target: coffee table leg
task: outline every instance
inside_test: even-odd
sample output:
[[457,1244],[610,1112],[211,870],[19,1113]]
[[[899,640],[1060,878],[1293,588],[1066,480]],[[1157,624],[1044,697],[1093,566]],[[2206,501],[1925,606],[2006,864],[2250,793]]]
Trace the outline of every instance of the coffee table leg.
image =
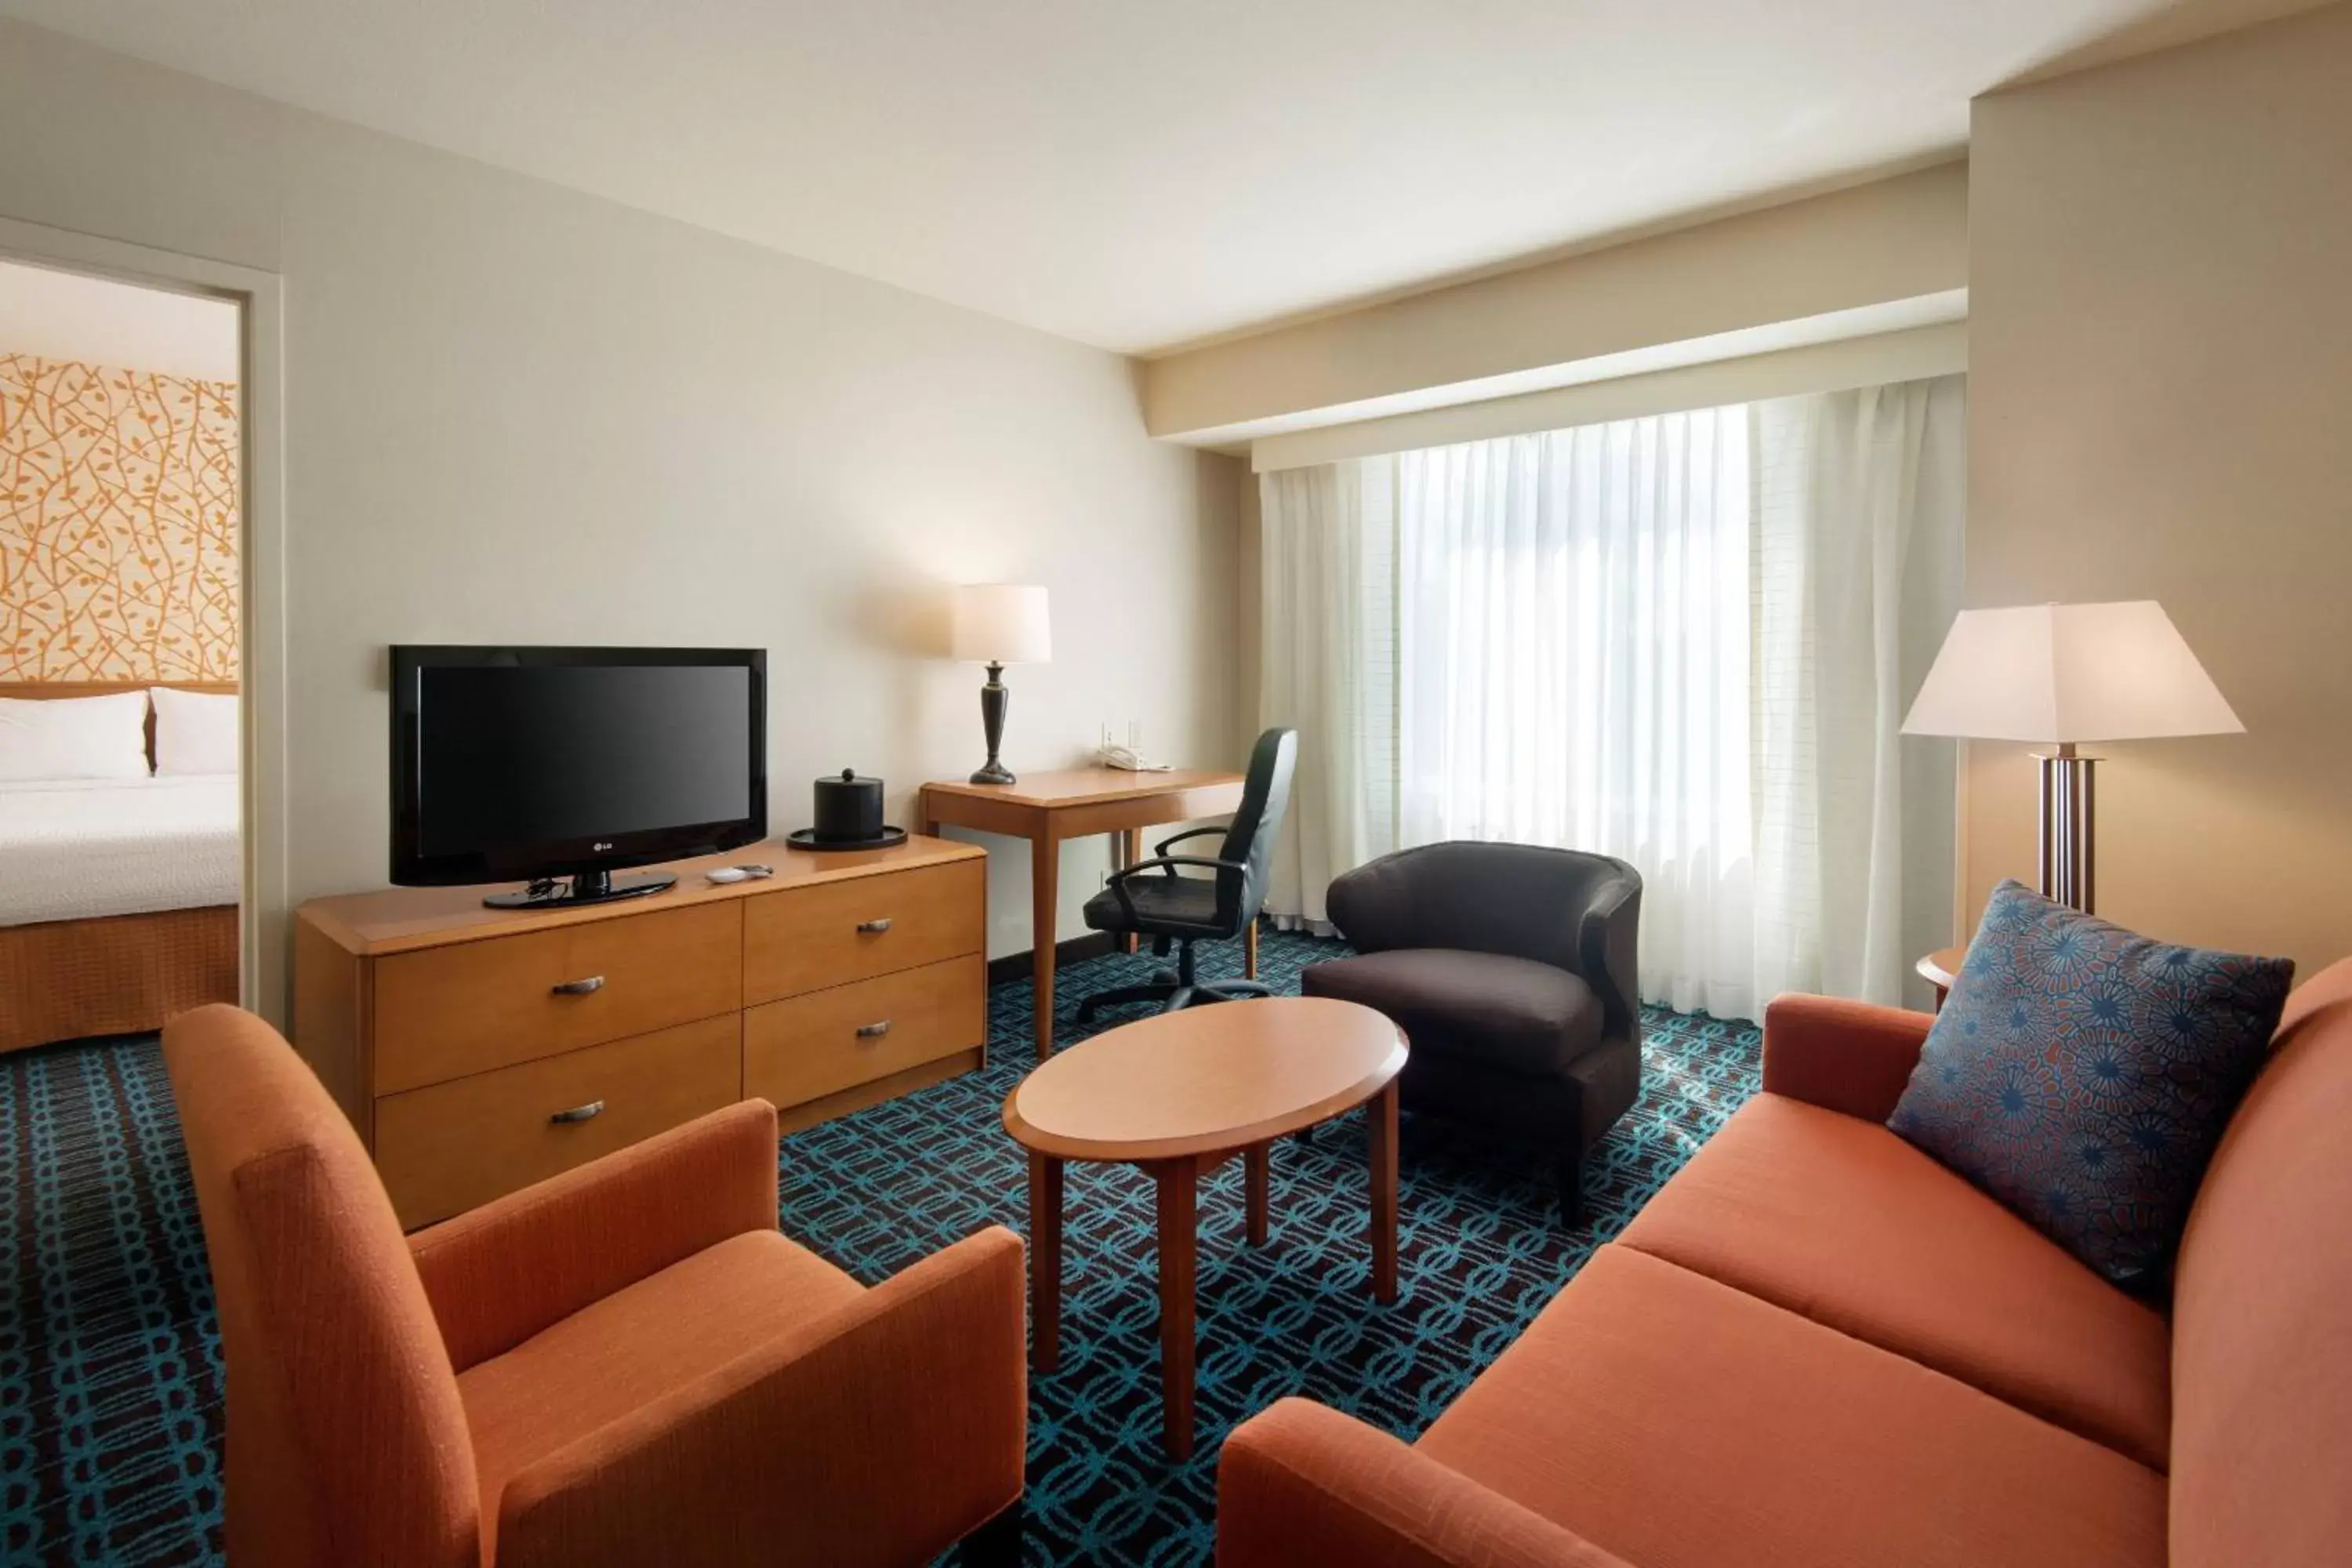
[[1195,1302],[1197,1243],[1197,1163],[1189,1158],[1159,1163],[1152,1168],[1156,1179],[1163,1390],[1164,1446],[1171,1459],[1184,1460],[1192,1454],[1193,1433]]
[[1033,1151],[1029,1156],[1030,1257],[1034,1361],[1039,1373],[1051,1373],[1057,1366],[1065,1165],[1061,1160]]
[[1394,1301],[1398,1289],[1398,1087],[1393,1079],[1368,1108],[1370,1123],[1371,1282],[1375,1300],[1384,1303]]
[[1270,1155],[1268,1144],[1259,1144],[1244,1151],[1247,1244],[1253,1247],[1265,1246],[1268,1238],[1270,1198]]

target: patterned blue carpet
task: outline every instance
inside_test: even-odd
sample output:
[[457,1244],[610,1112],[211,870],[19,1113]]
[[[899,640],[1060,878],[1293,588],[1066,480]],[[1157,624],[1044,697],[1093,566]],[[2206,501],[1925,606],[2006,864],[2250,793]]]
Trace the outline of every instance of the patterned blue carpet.
[[[1402,1131],[1400,1300],[1378,1307],[1367,1290],[1365,1136],[1352,1119],[1276,1152],[1271,1244],[1244,1248],[1238,1163],[1203,1185],[1199,1275],[1199,1438],[1194,1459],[1174,1466],[1160,1455],[1150,1186],[1132,1170],[1072,1165],[1066,1196],[1063,1365],[1032,1383],[1028,1562],[1056,1564],[1202,1564],[1212,1552],[1216,1451],[1231,1426],[1279,1396],[1304,1393],[1410,1438],[1436,1415],[1758,1085],[1758,1035],[1749,1026],[1650,1011],[1642,1100],[1586,1164],[1591,1226],[1570,1235],[1557,1226],[1544,1164],[1407,1114]],[[0,1314],[0,1560],[9,1563],[212,1564],[221,1562],[221,1371],[197,1216],[158,1050],[144,1039],[0,1057],[0,1246],[8,1273]],[[1031,991],[1020,983],[992,993],[992,1068],[791,1137],[782,1149],[784,1229],[868,1283],[992,1221],[1025,1228],[1025,1165],[1000,1126],[1001,1105],[1030,1059]],[[1139,978],[1149,960],[1113,955],[1063,971],[1057,1036],[1072,1043],[1079,998]],[[1292,992],[1299,967],[1345,951],[1308,937],[1269,936],[1261,957],[1265,977]],[[1202,954],[1204,974],[1238,973],[1238,944]]]

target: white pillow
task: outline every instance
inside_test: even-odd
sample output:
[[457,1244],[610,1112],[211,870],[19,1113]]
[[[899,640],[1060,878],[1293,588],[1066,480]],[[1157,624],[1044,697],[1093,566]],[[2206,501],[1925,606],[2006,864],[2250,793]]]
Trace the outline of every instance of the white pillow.
[[0,781],[112,779],[144,778],[149,773],[145,737],[148,696],[143,690],[89,698],[47,700],[0,699]]
[[158,775],[234,774],[238,771],[240,752],[237,696],[190,692],[165,687],[150,688],[156,711],[155,771]]

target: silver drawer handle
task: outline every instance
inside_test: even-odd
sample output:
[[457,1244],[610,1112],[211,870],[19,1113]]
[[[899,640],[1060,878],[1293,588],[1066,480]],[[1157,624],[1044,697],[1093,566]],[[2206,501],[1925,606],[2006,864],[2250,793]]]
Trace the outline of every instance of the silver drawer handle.
[[586,995],[601,990],[604,984],[604,977],[600,974],[584,978],[560,983],[552,986],[552,994],[560,995]]
[[879,1038],[888,1034],[892,1026],[892,1020],[886,1019],[881,1021],[859,1026],[856,1030],[856,1036],[861,1039]]
[[880,933],[888,931],[894,923],[890,918],[885,917],[858,922],[856,928],[859,933]]
[[604,1102],[600,1100],[553,1113],[550,1118],[551,1124],[559,1125],[575,1124],[587,1121],[601,1114],[604,1109]]

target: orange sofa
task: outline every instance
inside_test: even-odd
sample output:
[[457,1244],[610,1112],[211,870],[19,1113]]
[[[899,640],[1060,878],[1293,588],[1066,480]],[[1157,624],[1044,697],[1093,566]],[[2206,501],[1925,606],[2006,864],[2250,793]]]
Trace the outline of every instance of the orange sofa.
[[1832,1568],[2020,1565],[2313,1568],[2352,1562],[2352,960],[2317,975],[2290,998],[2271,1060],[2212,1161],[2186,1233],[2168,1310],[2129,1297],[1884,1127],[1931,1023],[1926,1016],[1812,997],[1780,998],[1765,1022],[1764,1086],[1539,1316],[1521,1338],[1411,1446],[1322,1406],[1286,1399],[1234,1431],[1221,1456],[1218,1560],[1223,1568],[1293,1564]]
[[236,1568],[509,1568],[512,1565],[897,1564],[924,1561],[975,1531],[998,1551],[1015,1546],[1027,1415],[1022,1245],[1001,1227],[965,1239],[869,1290],[778,1232],[776,1113],[764,1100],[740,1103],[407,1237],[353,1131],[310,1071],[267,1024],[233,1007],[213,1005],[168,1025],[163,1047],[194,1175],[226,1360],[226,1544]]

